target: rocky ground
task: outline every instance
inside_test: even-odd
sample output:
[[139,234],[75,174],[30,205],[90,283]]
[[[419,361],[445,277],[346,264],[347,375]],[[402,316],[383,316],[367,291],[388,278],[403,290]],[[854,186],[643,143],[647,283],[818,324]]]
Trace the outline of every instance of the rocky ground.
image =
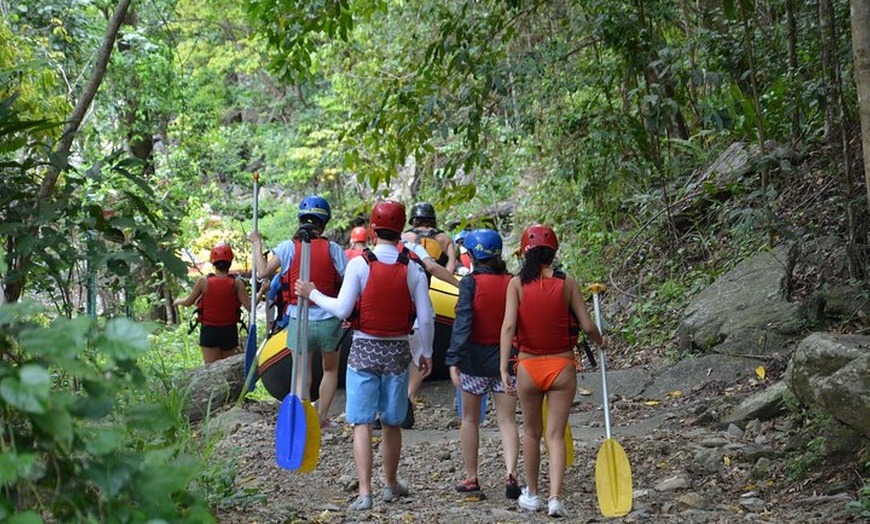
[[[744,427],[719,425],[719,416],[742,398],[771,384],[770,378],[748,377],[731,385],[709,381],[670,391],[659,399],[612,394],[613,437],[624,447],[631,464],[634,494],[632,512],[616,522],[643,522],[728,523],[741,521],[830,523],[854,521],[845,504],[854,497],[854,473],[846,463],[835,469],[817,470],[798,480],[794,473],[807,470],[814,454],[794,418],[784,415],[769,421],[749,421]],[[470,503],[452,489],[464,477],[453,391],[449,382],[426,382],[423,393],[425,405],[418,410],[416,428],[405,431],[400,476],[412,486],[412,496],[390,504],[379,501],[382,486],[377,430],[372,444],[375,449],[374,510],[350,513],[346,507],[356,496],[351,429],[347,424],[322,436],[319,466],[310,475],[280,469],[274,461],[274,425],[279,403],[249,401],[241,408],[223,413],[211,421],[222,428],[224,436],[217,445],[217,455],[235,457],[235,495],[222,503],[217,513],[221,523],[360,522],[503,523],[548,521],[547,513],[530,514],[519,509],[515,501],[504,499],[503,471],[498,434],[491,406],[481,431],[480,480],[488,499]],[[567,522],[603,522],[598,510],[594,476],[595,457],[604,437],[598,373],[579,374],[580,383],[571,419],[576,455],[575,464],[566,474],[564,502],[571,515]],[[608,374],[611,391],[632,391],[633,370],[619,370]],[[342,422],[343,390],[332,407]],[[545,472],[541,484],[544,494],[548,484]]]

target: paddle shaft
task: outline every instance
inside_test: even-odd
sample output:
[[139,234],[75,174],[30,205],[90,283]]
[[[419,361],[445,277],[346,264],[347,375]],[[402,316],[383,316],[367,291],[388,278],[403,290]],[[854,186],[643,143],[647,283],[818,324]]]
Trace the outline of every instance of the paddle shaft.
[[[605,420],[606,438],[611,439],[611,423],[609,405],[609,396],[607,384],[606,368],[605,357],[603,347],[599,347],[599,357],[602,379],[602,392],[603,396]],[[601,320],[599,299],[597,291],[593,295],[595,320],[599,331],[603,335]]]
[[[297,311],[297,347],[300,354],[301,373],[303,377],[307,377],[308,364],[308,320],[309,306],[310,300],[306,297],[298,296]],[[311,248],[310,239],[307,235],[303,235],[301,243],[300,268],[300,280],[307,282],[310,280],[310,250]],[[307,399],[309,395],[307,384],[307,380],[304,379],[303,392],[299,395],[301,399]]]
[[[251,330],[256,330],[256,323],[257,287],[257,270],[256,259],[254,259],[251,272],[251,289],[252,293],[251,298],[250,320]],[[256,172],[253,177],[253,230],[258,232],[258,193],[259,189],[258,184],[258,175]]]

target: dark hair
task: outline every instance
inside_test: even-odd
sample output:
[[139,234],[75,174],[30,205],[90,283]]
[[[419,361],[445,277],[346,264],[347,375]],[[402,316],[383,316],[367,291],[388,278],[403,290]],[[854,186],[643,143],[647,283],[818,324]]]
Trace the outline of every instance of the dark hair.
[[432,218],[424,217],[416,217],[411,220],[412,226],[421,226],[435,228],[437,223],[436,219]]
[[387,229],[376,229],[375,232],[376,236],[381,239],[392,242],[399,240],[401,233],[396,231],[394,231]]
[[491,257],[486,259],[480,260],[474,257],[473,253],[470,249],[468,252],[473,260],[476,267],[486,267],[492,270],[494,273],[499,274],[506,273],[507,269],[505,261],[500,256]]
[[519,275],[522,285],[540,278],[543,266],[551,264],[555,257],[556,251],[550,247],[544,246],[540,246],[531,249],[525,253],[523,263]]
[[220,260],[213,263],[214,267],[218,270],[222,272],[227,272],[231,266],[231,261],[224,260]]

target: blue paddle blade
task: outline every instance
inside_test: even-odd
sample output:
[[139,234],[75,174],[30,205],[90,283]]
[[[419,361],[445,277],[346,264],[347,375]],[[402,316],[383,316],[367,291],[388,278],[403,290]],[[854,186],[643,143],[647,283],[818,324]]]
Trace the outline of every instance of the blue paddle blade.
[[[249,327],[246,345],[245,359],[244,376],[247,378],[252,366],[256,365],[254,361],[257,353],[257,340],[256,325],[252,323]],[[253,391],[258,380],[256,372],[248,386],[248,392]]]
[[279,467],[290,470],[297,470],[301,467],[305,453],[307,424],[305,410],[299,397],[291,393],[285,397],[279,410],[276,425],[275,442],[276,460]]

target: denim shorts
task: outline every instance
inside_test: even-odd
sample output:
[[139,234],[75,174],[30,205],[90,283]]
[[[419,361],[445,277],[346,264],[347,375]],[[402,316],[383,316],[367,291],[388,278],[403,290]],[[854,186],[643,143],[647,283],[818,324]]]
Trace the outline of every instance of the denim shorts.
[[[325,353],[336,351],[339,343],[343,334],[342,323],[340,319],[334,318],[317,321],[309,321],[308,326],[308,348],[309,352],[318,351]],[[293,348],[296,340],[296,335],[297,319],[290,318],[286,328],[287,338],[287,347]]]
[[409,375],[407,367],[403,373],[397,375],[389,374],[381,374],[366,370],[357,370],[348,366],[346,378],[346,421],[350,424],[373,424],[379,414],[382,424],[392,426],[400,426],[405,420],[408,407],[408,385]]

